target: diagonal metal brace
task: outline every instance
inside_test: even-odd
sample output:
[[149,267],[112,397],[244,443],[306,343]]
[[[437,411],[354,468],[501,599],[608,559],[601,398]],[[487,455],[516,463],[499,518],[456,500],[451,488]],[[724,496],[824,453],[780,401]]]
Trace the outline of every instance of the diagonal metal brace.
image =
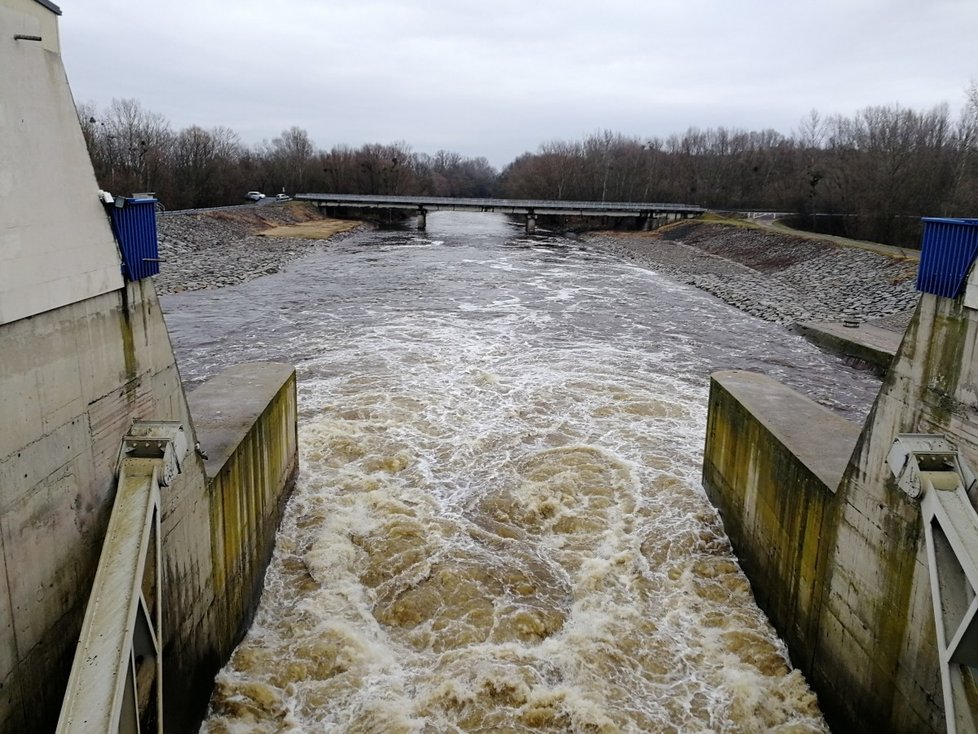
[[975,475],[956,447],[943,436],[923,434],[901,434],[895,440],[886,460],[900,488],[912,498],[919,497],[924,527],[947,731],[952,734],[978,731],[978,614],[978,516],[967,492],[975,486]]
[[159,485],[168,485],[180,470],[188,452],[188,443],[181,424],[170,422],[136,422],[122,441],[119,457],[117,491],[81,631],[58,724],[57,734],[137,734],[153,731],[162,733],[162,643],[161,616],[162,578]]

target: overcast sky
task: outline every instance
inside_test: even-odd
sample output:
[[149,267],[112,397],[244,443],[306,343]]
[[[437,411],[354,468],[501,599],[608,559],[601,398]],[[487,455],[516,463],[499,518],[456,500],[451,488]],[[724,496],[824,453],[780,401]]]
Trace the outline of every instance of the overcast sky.
[[76,102],[94,102],[101,110],[114,98],[137,98],[147,109],[164,114],[175,127],[224,125],[235,129],[248,145],[271,139],[293,124],[305,128],[317,147],[405,141],[416,151],[432,153],[442,148],[489,159],[497,168],[548,140],[574,140],[605,129],[639,137],[666,136],[691,127],[772,128],[789,135],[809,110],[850,115],[866,106],[897,103],[920,110],[945,101],[957,115],[968,83],[978,77],[978,0],[590,0],[481,0],[168,0],[158,3],[125,0],[57,0],[62,8],[61,31],[64,61]]

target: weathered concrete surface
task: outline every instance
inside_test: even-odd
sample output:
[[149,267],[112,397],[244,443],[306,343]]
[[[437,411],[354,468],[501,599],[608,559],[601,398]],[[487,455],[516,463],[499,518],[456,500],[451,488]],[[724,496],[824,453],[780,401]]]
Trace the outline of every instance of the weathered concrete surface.
[[796,651],[815,646],[817,626],[818,601],[823,584],[825,547],[820,542],[825,531],[826,518],[859,434],[859,427],[764,375],[740,371],[714,373],[711,382],[703,480],[709,498],[719,508],[725,528],[751,582],[756,599],[789,645],[797,666]]
[[[97,196],[97,187],[57,50],[57,20],[49,10],[33,0],[0,0],[0,123],[7,134],[0,137],[0,562],[0,731],[24,733],[54,730],[116,490],[116,463],[123,437],[136,419],[180,421],[192,443],[196,436],[153,282],[148,280],[122,284],[117,247]],[[191,730],[206,701],[214,672],[227,657],[255,599],[251,596],[271,549],[271,531],[295,466],[295,385],[292,371],[277,367],[235,373],[241,390],[227,414],[236,418],[226,442],[241,439],[211,483],[202,460],[194,453],[161,497],[164,635],[165,707],[175,715],[166,727],[175,733]],[[13,40],[14,32],[43,36],[43,43]]]
[[876,726],[892,732],[945,731],[945,727],[923,526],[918,503],[897,489],[885,458],[898,433],[945,433],[974,467],[978,452],[978,416],[975,412],[978,363],[975,359],[978,314],[963,307],[960,301],[924,294],[865,427],[839,491],[836,535],[830,541],[819,636],[814,652],[810,680],[835,720],[863,728]]
[[[265,413],[274,410],[283,396],[277,394],[283,389],[295,390],[295,370],[292,365],[281,363],[247,363],[231,367],[210,379],[188,395],[201,450],[206,456],[204,464],[208,478],[212,483],[226,469],[248,436]],[[275,480],[282,480],[295,469],[295,457],[287,454],[276,458],[281,476],[275,476]],[[295,406],[280,405],[291,410],[291,432],[275,437],[283,442],[283,449],[295,443]],[[278,428],[284,431],[290,426],[288,421],[282,421]]]
[[869,366],[881,377],[885,375],[902,342],[902,334],[892,330],[865,323],[861,323],[854,327],[848,327],[838,322],[799,322],[793,328],[814,343],[833,353]]
[[[51,731],[56,719],[115,492],[115,466],[121,440],[134,419],[178,420],[195,436],[152,282],[131,283],[123,293],[113,293],[0,327],[0,412],[6,418],[0,436],[0,538],[5,571],[0,580],[0,732]],[[296,465],[295,374],[289,366],[248,364],[199,387],[195,409],[202,429],[196,438],[214,449],[206,466],[193,454],[173,484],[162,492],[165,702],[168,731],[189,731],[203,712],[214,674],[237,643],[253,609]]]
[[[97,197],[98,190],[60,57],[56,14],[33,0],[1,0],[0,5],[0,101],[0,131],[0,199],[3,209],[0,243],[4,263],[0,271],[0,325],[121,288],[120,257],[114,245],[110,228]],[[15,34],[41,36],[42,42],[14,39]]]
[[[924,293],[834,497],[824,492],[819,500],[803,473],[791,478],[792,493],[802,498],[791,504],[778,499],[776,513],[768,510],[770,492],[759,491],[768,475],[780,476],[807,462],[772,447],[770,433],[762,427],[770,408],[745,389],[717,390],[712,402],[703,482],[723,512],[724,522],[760,600],[789,645],[793,660],[808,678],[832,727],[842,731],[942,732],[945,724],[925,539],[919,504],[898,489],[885,460],[895,437],[901,433],[943,433],[958,447],[966,462],[978,467],[978,311],[964,307],[962,299],[947,299]],[[813,584],[792,582],[779,583],[779,569],[814,568]],[[799,411],[796,431],[820,429]],[[974,267],[968,281],[978,282]]]
[[[196,521],[207,520],[208,553],[199,552],[197,563],[209,562],[205,599],[209,605],[195,604],[191,615],[164,617],[164,630],[174,625],[179,629],[172,654],[164,667],[165,719],[169,731],[189,731],[198,724],[207,704],[215,674],[246,631],[256,608],[281,515],[292,488],[297,470],[297,407],[295,370],[288,364],[256,363],[234,366],[198,387],[189,397],[197,438],[208,458],[203,462],[207,476],[206,501],[197,505]],[[200,654],[186,655],[187,649],[200,649]],[[181,542],[165,535],[164,543]]]
[[[158,302],[150,281],[132,283],[123,289],[0,327],[0,414],[5,422],[0,435],[0,535],[5,573],[0,579],[0,651],[0,731],[50,731],[58,711],[115,491],[115,466],[122,437],[135,419],[177,420],[189,427],[189,417]],[[181,498],[201,495],[204,485],[203,467],[192,459],[167,493],[167,527],[183,526],[189,511],[178,503]]]

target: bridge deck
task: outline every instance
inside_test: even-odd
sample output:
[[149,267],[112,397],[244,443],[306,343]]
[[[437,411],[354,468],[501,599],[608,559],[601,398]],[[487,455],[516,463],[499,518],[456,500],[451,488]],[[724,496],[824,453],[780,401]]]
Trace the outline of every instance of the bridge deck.
[[492,212],[514,214],[598,216],[615,217],[652,216],[660,214],[681,214],[692,216],[703,214],[706,210],[698,206],[686,204],[642,202],[598,202],[442,197],[330,194],[304,193],[294,195],[294,199],[315,202],[321,206],[404,209],[423,211],[446,210]]

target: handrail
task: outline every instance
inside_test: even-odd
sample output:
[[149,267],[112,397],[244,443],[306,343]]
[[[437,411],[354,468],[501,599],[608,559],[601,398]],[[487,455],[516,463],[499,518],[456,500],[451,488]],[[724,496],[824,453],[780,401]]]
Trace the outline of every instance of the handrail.
[[117,492],[75,655],[57,729],[58,734],[135,734],[153,731],[162,732],[162,687],[160,485],[167,485],[179,470],[188,447],[181,425],[169,422],[135,423],[121,444]]

